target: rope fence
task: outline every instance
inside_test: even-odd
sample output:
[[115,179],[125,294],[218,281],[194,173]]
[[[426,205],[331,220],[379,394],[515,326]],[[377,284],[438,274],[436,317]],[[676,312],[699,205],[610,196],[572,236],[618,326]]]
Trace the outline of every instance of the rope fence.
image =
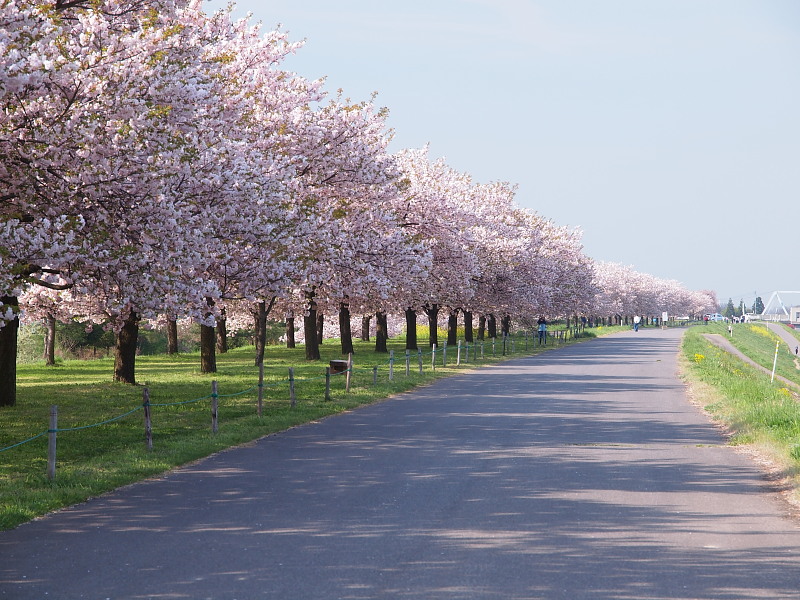
[[[152,415],[153,409],[188,405],[210,400],[211,435],[218,434],[219,422],[219,400],[243,396],[257,391],[257,414],[259,418],[263,415],[264,389],[287,386],[290,406],[295,409],[297,400],[296,387],[299,384],[324,380],[324,402],[332,401],[331,388],[332,377],[344,376],[345,393],[350,394],[353,377],[356,372],[371,373],[372,385],[378,385],[380,371],[385,370],[390,382],[395,380],[396,357],[393,349],[385,365],[359,369],[354,366],[352,353],[346,360],[332,360],[322,376],[297,378],[292,367],[288,367],[288,378],[265,384],[263,363],[259,365],[258,384],[234,393],[219,394],[217,381],[211,381],[211,394],[189,400],[163,403],[151,403],[149,387],[143,388],[141,405],[121,414],[93,424],[64,428],[58,428],[58,405],[51,405],[49,428],[38,434],[0,449],[0,453],[20,447],[48,435],[48,447],[47,475],[50,480],[55,479],[58,434],[69,433],[104,426],[124,419],[140,411],[144,412],[144,439],[148,450],[153,450],[153,430]],[[490,352],[493,358],[501,352],[503,356],[516,353],[516,339],[505,335],[499,342],[493,337],[490,342],[482,341],[469,343],[458,341],[455,351],[455,366],[478,362]],[[438,364],[446,368],[448,364],[448,350],[453,351],[446,343],[438,349],[435,343],[429,352],[406,350],[401,363],[407,378],[415,369],[420,375],[424,373],[425,356],[429,354],[431,371],[435,372]],[[524,338],[524,352],[529,352],[531,346],[546,346],[549,338],[552,343],[560,343],[581,335],[577,329],[547,331],[543,337],[537,332],[530,336],[526,331]]]

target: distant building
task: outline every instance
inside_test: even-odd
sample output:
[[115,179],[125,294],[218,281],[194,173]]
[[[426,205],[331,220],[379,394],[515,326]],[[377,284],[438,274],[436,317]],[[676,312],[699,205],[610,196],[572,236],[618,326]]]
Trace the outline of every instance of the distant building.
[[770,297],[769,301],[765,304],[764,309],[759,318],[763,320],[786,323],[796,325],[800,325],[800,291],[774,291]]

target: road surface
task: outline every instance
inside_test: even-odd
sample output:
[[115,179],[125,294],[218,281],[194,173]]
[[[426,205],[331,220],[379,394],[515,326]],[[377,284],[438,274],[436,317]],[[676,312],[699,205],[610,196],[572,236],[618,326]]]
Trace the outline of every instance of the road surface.
[[729,447],[703,414],[690,404],[676,372],[681,330],[641,329],[458,375],[393,399],[290,430],[126,488],[0,534],[0,599],[116,599],[457,599],[775,599],[800,597],[800,531],[760,467]]

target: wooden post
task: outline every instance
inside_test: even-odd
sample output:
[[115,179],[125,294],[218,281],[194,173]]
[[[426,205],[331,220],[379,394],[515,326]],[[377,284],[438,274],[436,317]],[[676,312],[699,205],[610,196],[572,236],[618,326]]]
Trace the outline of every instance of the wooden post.
[[492,338],[492,356],[495,357],[496,355],[496,338]]
[[151,451],[153,448],[151,413],[149,390],[146,386],[143,390],[143,405],[144,417],[146,448]]
[[216,434],[218,431],[218,383],[216,380],[212,382],[211,415],[212,421],[212,434]]
[[290,401],[290,405],[293,409],[296,405],[295,387],[294,378],[294,368],[290,367],[288,370],[289,374],[289,383]]
[[353,366],[353,354],[349,352],[348,357],[348,361],[346,377],[346,392],[349,393],[350,391],[351,382]]
[[264,376],[264,365],[262,360],[259,364],[259,373],[258,390],[257,413],[259,418],[263,417],[262,416],[263,410],[263,398]]
[[418,362],[419,374],[423,374],[423,357],[422,350],[418,348]]
[[390,350],[389,367],[389,381],[393,381],[394,356],[394,350]]
[[448,347],[446,342],[443,347],[442,355],[443,361],[443,367],[447,367],[447,349]]
[[373,385],[377,385],[378,369],[377,365],[376,367],[375,365],[373,368]]
[[49,440],[48,447],[48,453],[47,476],[50,481],[54,480],[56,468],[56,456],[57,434],[58,409],[57,405],[51,405],[48,435]]
[[330,387],[331,375],[331,370],[329,366],[325,368],[325,392],[324,401],[331,401]]

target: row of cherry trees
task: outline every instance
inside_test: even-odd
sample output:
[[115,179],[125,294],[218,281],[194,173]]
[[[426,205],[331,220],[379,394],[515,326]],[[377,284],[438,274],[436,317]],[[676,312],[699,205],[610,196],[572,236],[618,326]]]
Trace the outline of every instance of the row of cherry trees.
[[444,310],[452,323],[461,313],[471,332],[473,314],[485,319],[608,313],[703,312],[716,300],[620,267],[598,264],[583,254],[578,234],[514,204],[515,188],[503,182],[480,184],[420,149],[390,153],[385,111],[373,104],[324,94],[322,81],[310,81],[281,67],[283,59],[300,48],[280,31],[265,32],[223,11],[206,16],[200,0],[10,0],[0,5],[0,199],[0,405],[15,404],[16,335],[21,308],[30,318],[103,322],[118,332],[114,379],[133,383],[136,340],[142,319],[174,321],[188,317],[202,323],[203,370],[214,371],[214,336],[242,315],[258,324],[261,356],[267,315],[272,311],[305,319],[307,358],[319,358],[314,343],[317,311],[339,315],[343,344],[349,337],[350,314],[374,314],[385,335],[385,314],[405,313],[410,335],[406,345],[415,348],[416,317],[423,313],[433,325]]

